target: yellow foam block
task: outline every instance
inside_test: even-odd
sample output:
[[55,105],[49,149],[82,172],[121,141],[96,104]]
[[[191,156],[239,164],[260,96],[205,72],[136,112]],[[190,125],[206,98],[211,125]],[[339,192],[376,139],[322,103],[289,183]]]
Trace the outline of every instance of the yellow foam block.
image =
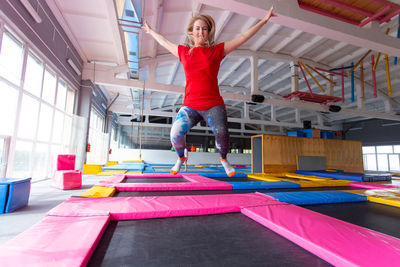
[[247,177],[256,179],[264,181],[280,181],[281,179],[281,178],[269,175],[270,174],[258,173],[250,173],[246,175],[248,176]]
[[110,176],[114,174],[124,174],[128,171],[124,170],[109,170],[105,171],[102,172],[98,173],[97,172],[97,176]]
[[290,173],[286,173],[285,176],[291,178],[303,179],[305,180],[318,181],[331,180],[333,179],[327,178],[314,176],[310,176],[297,174]]
[[116,190],[117,189],[109,187],[93,186],[92,188],[79,195],[76,196],[79,197],[96,198],[101,197],[111,197],[115,194]]
[[126,174],[142,174],[142,172],[140,171],[127,171]]
[[89,164],[84,164],[82,172],[82,174],[98,174],[96,173],[102,172],[101,165]]
[[125,163],[144,163],[144,161],[142,160],[125,160],[121,162]]
[[107,163],[107,167],[108,166],[118,165],[118,161],[108,161]]
[[349,186],[349,184],[353,181],[339,180],[322,180],[318,181],[298,179],[294,178],[287,178],[283,179],[280,180],[301,184],[300,185],[300,187],[332,187]]

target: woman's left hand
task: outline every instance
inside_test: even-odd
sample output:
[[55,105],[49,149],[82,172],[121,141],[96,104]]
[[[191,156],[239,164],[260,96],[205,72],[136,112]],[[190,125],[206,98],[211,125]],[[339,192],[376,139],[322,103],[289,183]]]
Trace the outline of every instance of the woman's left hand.
[[264,18],[263,17],[263,21],[267,21],[271,18],[270,17],[278,16],[277,15],[273,13],[274,6],[271,6],[271,7]]

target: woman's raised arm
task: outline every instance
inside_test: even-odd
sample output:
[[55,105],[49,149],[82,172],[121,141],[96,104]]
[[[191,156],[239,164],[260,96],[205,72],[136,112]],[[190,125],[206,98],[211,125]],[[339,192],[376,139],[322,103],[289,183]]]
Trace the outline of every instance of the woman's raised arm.
[[272,6],[267,13],[265,17],[256,24],[238,36],[233,39],[224,43],[224,52],[226,56],[228,54],[244,43],[249,39],[264,25],[265,25],[272,16],[276,16],[273,12],[273,6]]
[[143,30],[145,30],[145,32],[149,34],[162,46],[172,53],[174,56],[179,57],[178,52],[178,45],[173,43],[168,40],[163,36],[155,31],[148,25],[146,21],[145,21],[143,26],[142,27]]

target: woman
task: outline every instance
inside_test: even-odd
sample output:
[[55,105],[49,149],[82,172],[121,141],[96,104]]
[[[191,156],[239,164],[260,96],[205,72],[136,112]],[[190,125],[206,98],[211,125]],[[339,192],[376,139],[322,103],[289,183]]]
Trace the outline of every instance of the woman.
[[169,41],[164,37],[155,31],[145,22],[142,28],[154,38],[160,45],[164,47],[180,60],[185,70],[186,82],[184,101],[182,106],[179,111],[171,129],[171,142],[177,153],[179,158],[171,170],[171,173],[175,175],[180,171],[182,165],[186,160],[184,152],[185,148],[185,136],[187,132],[199,122],[203,120],[207,122],[211,128],[215,136],[215,141],[216,147],[221,156],[220,160],[229,178],[235,174],[235,170],[229,163],[226,158],[229,150],[229,136],[227,118],[224,102],[219,92],[218,81],[218,74],[220,63],[224,57],[249,39],[273,16],[273,7],[271,7],[264,18],[256,24],[235,38],[227,42],[214,44],[215,22],[210,16],[202,14],[196,16],[191,19],[187,27],[187,34],[190,42],[188,46],[177,45]]

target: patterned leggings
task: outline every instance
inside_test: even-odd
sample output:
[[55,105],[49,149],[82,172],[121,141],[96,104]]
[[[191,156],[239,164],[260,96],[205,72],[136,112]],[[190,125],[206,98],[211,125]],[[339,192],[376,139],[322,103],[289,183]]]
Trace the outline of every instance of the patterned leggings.
[[179,111],[175,120],[172,126],[170,136],[171,142],[177,153],[180,158],[184,156],[185,142],[185,137],[186,133],[200,121],[206,121],[211,128],[215,136],[215,144],[217,149],[221,156],[221,158],[225,159],[227,155],[229,148],[229,136],[227,118],[226,109],[222,106],[217,106],[212,108],[208,110],[200,111],[194,110],[186,106],[182,106]]

